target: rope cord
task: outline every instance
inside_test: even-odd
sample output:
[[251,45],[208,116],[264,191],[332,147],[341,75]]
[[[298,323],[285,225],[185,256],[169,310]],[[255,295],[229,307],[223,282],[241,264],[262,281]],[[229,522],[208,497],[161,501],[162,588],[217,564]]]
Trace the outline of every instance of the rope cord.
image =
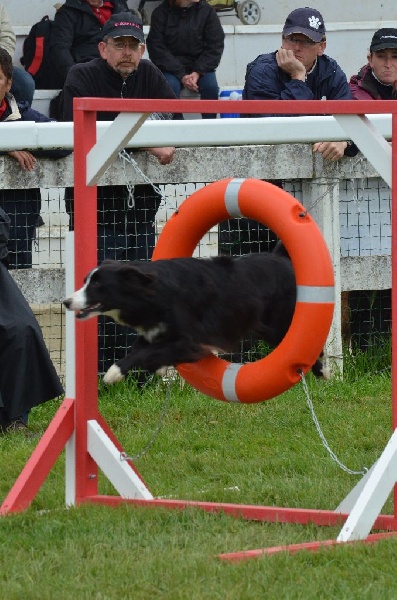
[[171,395],[171,379],[168,379],[167,384],[166,392],[161,412],[155,429],[153,434],[151,438],[146,445],[138,454],[131,456],[124,452],[120,452],[120,461],[136,461],[143,457],[150,449],[153,445],[157,438],[164,424],[164,420],[166,415],[169,408]]
[[368,467],[364,467],[359,471],[355,471],[350,469],[343,464],[332,450],[329,445],[323,433],[319,422],[315,413],[312,401],[310,397],[309,391],[304,374],[300,371],[299,373],[300,375],[308,406],[318,433],[323,445],[329,454],[332,460],[336,462],[341,469],[351,475],[363,475],[368,472]]

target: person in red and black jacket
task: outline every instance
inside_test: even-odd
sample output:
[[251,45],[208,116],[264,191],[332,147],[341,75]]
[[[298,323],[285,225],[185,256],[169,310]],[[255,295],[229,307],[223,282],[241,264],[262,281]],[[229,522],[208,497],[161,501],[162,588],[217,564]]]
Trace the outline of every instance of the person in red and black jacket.
[[[102,28],[106,21],[114,14],[129,10],[126,0],[66,0],[56,13],[52,28],[50,42],[50,50],[53,61],[59,71],[63,84],[71,67],[77,63],[83,63],[99,57],[98,44],[102,39]],[[131,12],[136,14],[136,10]]]

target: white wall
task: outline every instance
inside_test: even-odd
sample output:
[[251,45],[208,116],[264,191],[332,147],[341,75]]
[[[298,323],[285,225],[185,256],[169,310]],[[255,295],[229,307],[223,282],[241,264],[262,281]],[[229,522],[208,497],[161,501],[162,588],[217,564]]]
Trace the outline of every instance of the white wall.
[[[332,22],[339,23],[349,22],[353,23],[374,22],[376,28],[380,28],[385,21],[397,21],[397,3],[393,0],[382,0],[382,2],[375,2],[371,0],[359,0],[349,2],[338,0],[317,0],[311,4],[321,12],[328,28]],[[6,6],[13,25],[18,26],[29,26],[47,14],[51,17],[54,13],[53,6],[57,0],[2,0]],[[279,0],[270,3],[266,0],[257,0],[262,12],[261,23],[265,25],[275,25],[283,23],[288,13],[301,5],[306,6],[307,2],[297,2],[297,0]],[[235,15],[227,13],[221,16],[222,24],[238,24],[239,22]],[[150,13],[159,2],[148,0],[145,9]],[[132,8],[137,8],[139,0],[128,0],[128,5]]]

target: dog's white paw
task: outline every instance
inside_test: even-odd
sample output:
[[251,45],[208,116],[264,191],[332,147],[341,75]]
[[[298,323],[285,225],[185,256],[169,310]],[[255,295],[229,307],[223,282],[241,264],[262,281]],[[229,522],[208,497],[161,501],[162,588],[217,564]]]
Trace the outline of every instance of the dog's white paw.
[[121,371],[119,367],[115,364],[113,364],[104,375],[103,380],[105,384],[112,384],[120,381],[124,379],[124,376]]

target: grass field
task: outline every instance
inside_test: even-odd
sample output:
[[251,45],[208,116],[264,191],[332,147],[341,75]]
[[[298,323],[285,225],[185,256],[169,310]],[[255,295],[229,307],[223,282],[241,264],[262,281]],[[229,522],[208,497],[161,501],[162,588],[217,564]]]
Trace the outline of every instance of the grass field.
[[[0,599],[143,599],[189,600],[287,599],[397,599],[397,540],[385,540],[374,545],[358,544],[295,554],[284,553],[237,563],[220,562],[215,556],[220,553],[338,537],[339,528],[260,523],[202,512],[198,510],[171,511],[123,506],[116,508],[86,505],[66,510],[64,506],[64,457],[60,457],[29,510],[0,519]],[[276,399],[250,406],[231,405],[208,399],[190,388],[173,382],[162,429],[149,451],[135,462],[154,496],[172,498],[333,510],[360,479],[341,470],[326,451],[315,428],[301,384]],[[352,359],[343,378],[320,383],[311,376],[307,379],[315,411],[330,446],[341,462],[354,471],[371,466],[381,453],[391,434],[391,372],[365,372],[360,363]],[[101,391],[100,409],[129,455],[138,455],[154,435],[167,393],[167,385],[157,382],[140,391],[129,381]],[[26,439],[21,433],[0,437],[1,467],[0,498],[2,502],[60,403],[50,402],[32,411],[30,429],[34,437]],[[106,494],[115,492],[105,478],[100,476],[99,491]],[[394,512],[389,498],[383,512]]]

